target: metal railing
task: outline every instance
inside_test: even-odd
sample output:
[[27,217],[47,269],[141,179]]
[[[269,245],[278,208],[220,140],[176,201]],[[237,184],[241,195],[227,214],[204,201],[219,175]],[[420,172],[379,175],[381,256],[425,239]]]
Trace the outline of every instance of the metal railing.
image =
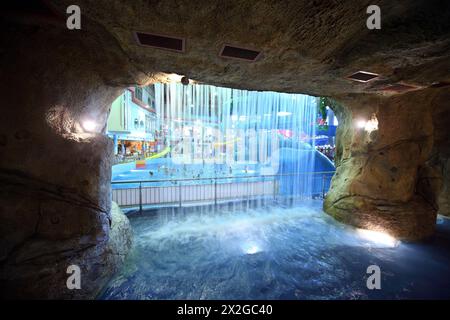
[[[266,200],[275,201],[280,198],[286,199],[312,197],[324,197],[329,188],[334,171],[324,172],[294,173],[269,175],[235,176],[222,177],[165,179],[112,181],[112,200],[122,207],[138,207],[141,212],[144,205],[156,207],[173,206],[181,207],[190,204],[215,204],[235,201]],[[298,177],[299,181],[303,179],[304,184],[291,184],[292,180],[286,180],[290,177]],[[310,187],[305,188],[306,184]]]

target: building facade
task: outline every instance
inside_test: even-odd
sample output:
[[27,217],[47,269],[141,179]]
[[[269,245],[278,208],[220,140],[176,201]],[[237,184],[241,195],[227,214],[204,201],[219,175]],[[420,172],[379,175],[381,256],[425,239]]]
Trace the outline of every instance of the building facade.
[[128,87],[112,104],[107,124],[107,134],[114,142],[114,154],[118,156],[123,160],[127,158],[131,158],[136,159],[145,157],[158,150],[159,126],[155,106],[155,93],[153,85],[142,87]]

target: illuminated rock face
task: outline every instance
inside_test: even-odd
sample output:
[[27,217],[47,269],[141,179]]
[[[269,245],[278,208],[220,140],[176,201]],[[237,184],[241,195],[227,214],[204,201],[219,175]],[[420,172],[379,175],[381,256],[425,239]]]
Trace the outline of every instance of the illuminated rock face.
[[[157,2],[135,1],[91,1],[78,0],[83,16],[81,31],[67,31],[64,20],[49,23],[27,16],[15,20],[13,15],[0,18],[1,77],[0,176],[0,288],[2,297],[83,298],[93,297],[118,266],[129,245],[129,232],[125,219],[119,219],[116,230],[110,203],[110,157],[113,146],[103,134],[109,106],[124,87],[164,79],[164,73],[178,73],[209,84],[248,89],[303,93],[335,97],[346,106],[341,111],[340,160],[333,186],[325,202],[325,211],[350,224],[371,228],[380,228],[404,239],[420,239],[432,233],[436,211],[449,215],[448,118],[448,88],[429,89],[389,98],[374,94],[378,86],[401,81],[426,87],[437,81],[450,81],[449,36],[450,10],[422,0],[400,6],[389,0],[378,3],[390,13],[383,16],[382,30],[371,32],[365,28],[365,9],[373,1],[340,1],[331,5],[326,1],[238,1],[163,1]],[[183,54],[138,46],[132,33],[136,30],[186,37],[186,50]],[[262,58],[255,63],[221,58],[217,54],[224,42],[262,50]],[[83,290],[69,292],[66,287],[66,269],[71,264],[80,264]],[[382,80],[364,84],[350,82],[345,77],[360,69],[382,74]],[[375,112],[379,129],[368,132],[363,129],[356,130],[350,120],[360,116],[369,119]],[[86,119],[97,123],[98,134],[84,133],[81,124]],[[55,1],[56,9],[64,17],[66,8],[72,1]]]
[[[437,104],[444,103],[445,97],[443,90],[430,89],[421,92],[414,92],[390,98],[360,97],[346,97],[341,100],[347,109],[337,112],[342,119],[340,123],[338,138],[339,159],[337,161],[337,169],[329,192],[324,203],[324,210],[343,222],[363,228],[383,231],[402,239],[413,240],[423,238],[433,234],[437,209],[446,196],[441,184],[446,179],[442,166],[433,159],[444,156],[434,133],[440,131],[448,132],[447,128],[438,125],[434,116]],[[358,122],[373,117],[378,119],[378,129],[358,127]]]

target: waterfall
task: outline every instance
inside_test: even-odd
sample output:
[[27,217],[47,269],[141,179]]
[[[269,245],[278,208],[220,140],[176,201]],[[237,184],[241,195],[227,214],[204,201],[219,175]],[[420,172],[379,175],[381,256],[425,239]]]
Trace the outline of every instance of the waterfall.
[[[255,182],[262,181],[269,181],[267,185],[272,187],[277,196],[288,198],[293,197],[310,197],[314,193],[313,186],[314,173],[315,149],[314,145],[316,110],[316,98],[306,95],[242,90],[198,84],[183,85],[178,82],[168,84],[155,84],[155,92],[156,108],[160,123],[167,138],[166,143],[170,148],[169,154],[171,165],[178,169],[169,173],[170,178],[196,179],[221,178],[216,183],[246,183],[251,190],[242,191],[250,196],[263,198],[268,196],[270,192],[265,191],[266,185],[261,187]],[[270,181],[275,181],[271,186]]]

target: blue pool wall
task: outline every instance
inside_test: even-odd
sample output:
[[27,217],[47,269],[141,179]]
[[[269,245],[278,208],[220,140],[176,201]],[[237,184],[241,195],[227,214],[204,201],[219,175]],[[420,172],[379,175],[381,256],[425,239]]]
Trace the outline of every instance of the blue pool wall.
[[[296,172],[300,173],[305,172],[313,172],[318,174],[293,176],[282,176],[279,180],[279,193],[286,196],[291,195],[319,196],[328,191],[332,177],[335,171],[335,167],[332,161],[323,154],[312,148],[307,148],[284,148],[280,149],[280,166],[279,173],[282,174]],[[304,166],[305,163],[311,162],[312,159],[313,163],[309,168]]]

